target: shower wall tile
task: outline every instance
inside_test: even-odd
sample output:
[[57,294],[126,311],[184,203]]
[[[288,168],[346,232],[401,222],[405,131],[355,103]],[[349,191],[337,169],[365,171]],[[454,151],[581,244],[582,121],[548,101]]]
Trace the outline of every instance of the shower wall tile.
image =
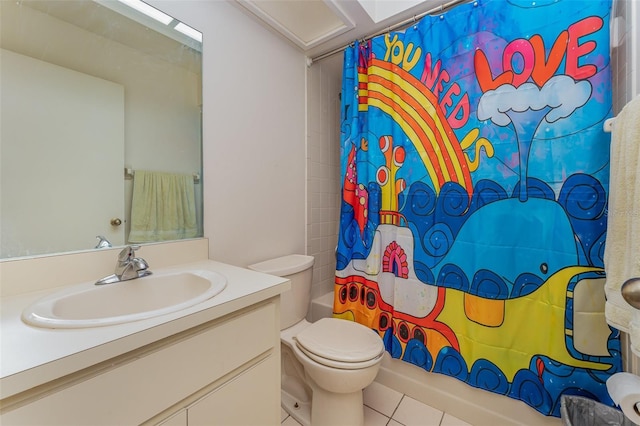
[[339,93],[341,89],[341,69],[342,59],[340,54],[311,65],[307,73],[308,102],[307,129],[308,134],[307,143],[307,254],[315,257],[313,276],[312,298],[332,291],[335,269],[335,249],[337,241],[339,210],[340,172],[339,113],[340,104]]
[[307,126],[308,132],[321,133],[322,129],[321,128],[322,123],[320,119],[321,107],[321,84],[320,75],[321,71],[317,68],[311,67],[307,69],[307,116],[308,114]]
[[638,26],[640,19],[640,6],[636,0],[615,0],[613,8],[613,21],[611,34],[612,38],[611,60],[612,70],[613,98],[613,113],[618,114],[624,105],[640,93],[640,59],[638,55],[640,30]]

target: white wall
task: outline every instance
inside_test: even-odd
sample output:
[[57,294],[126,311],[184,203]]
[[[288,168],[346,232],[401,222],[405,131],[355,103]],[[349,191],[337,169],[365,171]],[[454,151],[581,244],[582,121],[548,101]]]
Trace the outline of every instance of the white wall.
[[210,243],[209,258],[241,266],[280,255],[305,252],[306,167],[305,108],[305,56],[278,36],[268,31],[230,2],[185,0],[152,0],[148,2],[203,33],[203,132],[204,232]]

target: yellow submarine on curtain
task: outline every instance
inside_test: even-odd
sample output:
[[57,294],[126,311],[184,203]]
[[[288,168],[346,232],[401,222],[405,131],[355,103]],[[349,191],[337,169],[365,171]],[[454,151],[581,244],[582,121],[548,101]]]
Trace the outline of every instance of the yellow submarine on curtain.
[[342,201],[335,281],[334,316],[358,321],[379,332],[389,354],[432,372],[449,375],[476,387],[524,401],[544,415],[559,416],[562,394],[581,395],[612,405],[605,386],[606,378],[621,370],[619,332],[608,327],[604,319],[603,256],[606,231],[610,136],[603,131],[603,121],[611,115],[609,39],[610,0],[481,0],[461,5],[441,15],[427,16],[403,32],[391,32],[345,50],[341,113]]

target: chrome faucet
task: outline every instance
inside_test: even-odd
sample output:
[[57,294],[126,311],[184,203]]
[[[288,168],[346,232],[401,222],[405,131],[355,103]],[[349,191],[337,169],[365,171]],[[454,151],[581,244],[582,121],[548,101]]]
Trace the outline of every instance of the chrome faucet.
[[126,246],[119,254],[115,269],[115,273],[98,280],[95,284],[100,285],[130,280],[143,277],[151,274],[152,272],[148,269],[149,267],[146,261],[142,258],[135,257],[135,251],[141,247],[139,246]]
[[112,247],[112,245],[108,240],[106,237],[99,235],[95,237],[99,240],[99,241],[95,247],[93,247],[97,249],[104,248],[108,248]]

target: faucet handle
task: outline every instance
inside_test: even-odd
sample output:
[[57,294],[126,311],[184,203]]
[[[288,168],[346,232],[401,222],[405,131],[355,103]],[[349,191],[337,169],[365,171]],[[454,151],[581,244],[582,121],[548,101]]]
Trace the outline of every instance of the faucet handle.
[[126,247],[119,253],[118,258],[119,262],[123,263],[129,261],[135,257],[135,251],[141,248],[140,247],[139,245],[132,245]]
[[132,260],[135,270],[139,272],[148,270],[149,266],[147,262],[142,258],[133,258]]

